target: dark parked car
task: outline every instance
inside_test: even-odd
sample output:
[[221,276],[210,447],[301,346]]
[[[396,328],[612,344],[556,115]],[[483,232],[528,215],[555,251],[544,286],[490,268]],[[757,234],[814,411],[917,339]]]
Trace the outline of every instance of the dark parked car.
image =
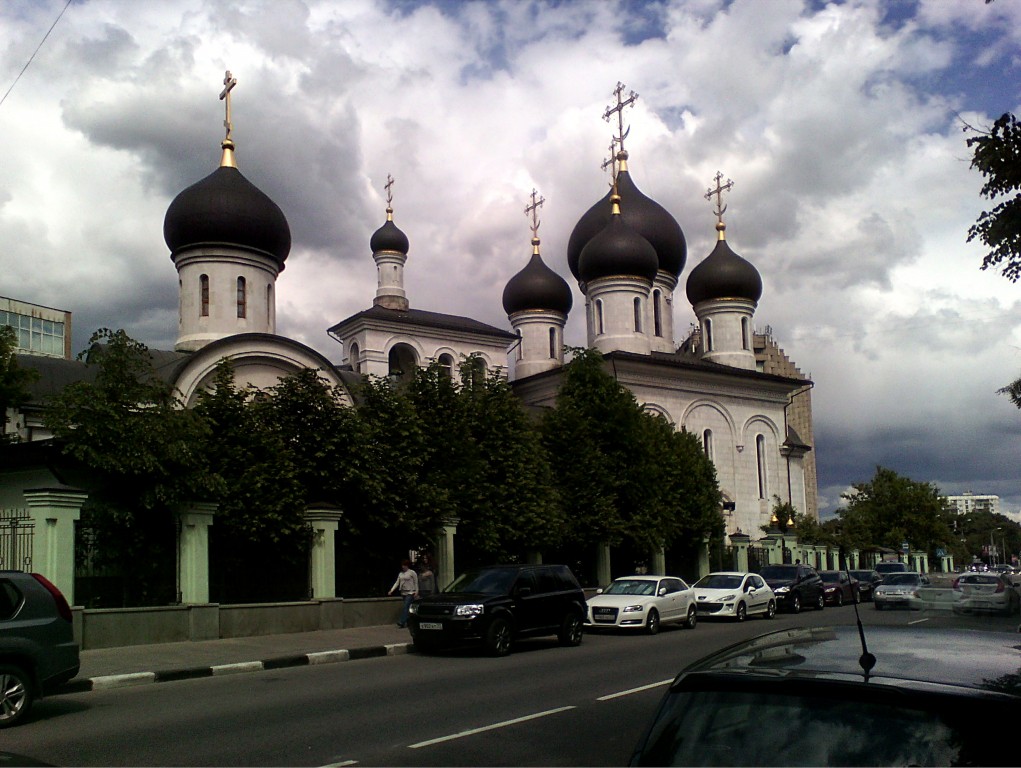
[[1017,765],[1017,750],[1008,738],[990,738],[989,723],[1014,723],[1021,714],[1021,652],[1016,634],[899,627],[869,627],[866,636],[868,655],[863,649],[856,626],[789,628],[731,646],[687,667],[670,685],[649,728],[632,753],[631,765],[783,766],[810,765],[884,766],[889,765]]
[[587,610],[584,592],[567,565],[502,565],[472,570],[462,575],[440,593],[425,597],[412,604],[409,619],[409,627],[416,649],[424,652],[471,643],[481,643],[492,655],[506,655],[517,638],[556,634],[561,644],[573,646],[580,644]]
[[824,584],[825,601],[828,605],[841,606],[847,603],[858,602],[858,594],[859,588],[857,580],[848,575],[847,571],[829,570],[818,572]]
[[799,613],[803,607],[812,607],[821,611],[825,606],[825,595],[823,582],[814,568],[799,563],[797,564],[781,564],[764,566],[760,569],[759,574],[775,594],[778,609]]
[[859,593],[861,602],[867,602],[872,600],[874,590],[882,581],[884,577],[874,570],[853,570],[849,572],[858,582]]
[[75,676],[80,668],[79,649],[73,638],[71,609],[61,592],[43,576],[19,571],[0,571],[0,728],[15,725],[27,715],[35,699],[51,692]]

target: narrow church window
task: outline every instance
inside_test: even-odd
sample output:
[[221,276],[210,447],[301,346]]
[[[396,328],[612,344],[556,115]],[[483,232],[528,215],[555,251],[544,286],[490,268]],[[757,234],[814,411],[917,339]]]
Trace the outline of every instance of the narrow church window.
[[765,438],[761,434],[756,436],[756,452],[759,498],[763,499],[767,498],[766,463]]
[[748,318],[742,318],[742,334],[743,350],[751,350],[751,343],[750,324]]
[[358,345],[356,342],[352,342],[350,346],[349,358],[349,362],[352,368],[355,373],[360,373],[360,365],[359,356],[360,350]]
[[660,337],[663,335],[662,330],[662,312],[661,301],[662,297],[660,291],[656,289],[653,293],[654,330],[655,337]]
[[641,311],[642,313],[641,300],[637,297],[633,300],[634,316],[634,331],[637,333],[642,333]]
[[713,460],[713,435],[711,429],[706,429],[703,433],[703,446],[705,454],[712,462]]
[[448,354],[442,354],[439,359],[442,374],[449,378],[453,378],[454,368],[454,358]]
[[596,300],[595,304],[596,318],[596,331],[598,335],[602,335],[604,332],[604,324],[603,305],[602,300]]
[[516,332],[518,338],[516,346],[516,360],[520,361],[523,357],[523,337],[520,329]]
[[266,322],[268,327],[272,322],[273,295],[272,297],[273,288],[272,284],[268,284],[266,291]]
[[704,321],[704,352],[710,352],[714,351],[714,344],[713,335],[712,320],[707,317]]
[[209,316],[209,276],[204,274],[200,276],[200,303],[201,307],[200,312],[202,317]]
[[246,282],[244,277],[237,277],[237,318],[245,318],[246,316],[247,303],[246,298]]
[[551,327],[549,330],[549,355],[550,359],[557,359],[557,334],[555,328]]

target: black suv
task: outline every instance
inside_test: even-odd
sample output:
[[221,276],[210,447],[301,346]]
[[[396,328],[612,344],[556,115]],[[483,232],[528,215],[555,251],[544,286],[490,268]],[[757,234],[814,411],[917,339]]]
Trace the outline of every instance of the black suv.
[[584,592],[567,565],[537,565],[501,565],[481,568],[464,573],[440,593],[424,597],[412,604],[409,617],[409,629],[417,651],[428,652],[441,648],[481,642],[491,654],[499,656],[508,654],[516,638],[555,634],[562,645],[575,646],[581,643],[584,621],[587,611]]
[[0,571],[0,728],[15,725],[26,716],[35,698],[50,692],[77,675],[80,667],[78,646],[73,639],[72,613],[62,593],[43,576],[19,571]]
[[796,564],[782,564],[764,566],[759,570],[759,574],[774,592],[778,608],[798,614],[803,607],[812,607],[821,611],[825,606],[825,588],[820,576],[813,567],[798,563]]

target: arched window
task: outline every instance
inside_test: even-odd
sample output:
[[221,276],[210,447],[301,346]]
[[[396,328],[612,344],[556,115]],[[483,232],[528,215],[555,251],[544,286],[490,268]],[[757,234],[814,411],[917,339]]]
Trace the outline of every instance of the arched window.
[[349,360],[352,370],[356,373],[360,373],[360,359],[359,361],[360,350],[359,346],[355,341],[350,344]]
[[246,318],[247,309],[246,282],[244,277],[237,277],[237,318]]
[[454,368],[454,358],[449,354],[444,354],[440,355],[439,360],[442,374],[449,378],[453,378]]
[[603,304],[601,299],[597,299],[595,302],[596,324],[596,331],[597,335],[602,335],[604,332],[604,323]]
[[410,381],[413,377],[417,368],[417,356],[414,349],[410,345],[404,344],[396,344],[388,353],[388,374],[394,382],[403,382]]
[[766,499],[768,494],[767,479],[766,447],[764,436],[760,434],[755,437],[758,485],[759,499]]
[[748,318],[742,318],[741,322],[742,330],[742,342],[744,350],[751,350],[751,343],[750,322]]
[[663,335],[662,330],[662,305],[661,307],[662,296],[660,290],[654,290],[653,295],[654,331],[655,337],[660,337]]
[[703,446],[705,454],[712,462],[714,458],[713,453],[713,432],[709,429],[705,429],[703,432]]
[[266,291],[266,321],[268,327],[272,322],[273,294],[273,284],[267,284]]
[[557,332],[555,327],[551,327],[549,330],[549,355],[550,359],[558,359],[557,348]]
[[637,334],[642,332],[642,307],[640,298],[636,297],[633,301],[634,319],[634,330]]
[[519,328],[516,332],[517,337],[516,348],[516,360],[520,361],[523,357],[523,338],[522,333]]
[[209,286],[209,276],[203,273],[200,277],[200,312],[201,316],[205,317],[209,315],[209,303],[210,299]]
[[703,337],[704,337],[703,343],[704,351],[706,352],[710,352],[714,351],[714,346],[712,322],[711,318],[706,318],[703,323],[704,327]]

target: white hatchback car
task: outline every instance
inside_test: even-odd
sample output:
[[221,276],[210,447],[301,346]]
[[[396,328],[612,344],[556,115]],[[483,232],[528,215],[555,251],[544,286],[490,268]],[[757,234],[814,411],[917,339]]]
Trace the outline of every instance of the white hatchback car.
[[694,602],[694,593],[687,583],[676,577],[648,575],[635,575],[617,579],[595,596],[587,600],[588,610],[585,625],[586,629],[615,628],[640,628],[651,634],[658,632],[660,624],[679,623],[692,630],[697,624],[697,613]]
[[760,614],[767,619],[772,619],[776,612],[776,602],[774,593],[758,574],[738,572],[715,572],[701,578],[693,587],[695,594],[697,610],[702,615],[727,617],[742,621],[749,615]]

